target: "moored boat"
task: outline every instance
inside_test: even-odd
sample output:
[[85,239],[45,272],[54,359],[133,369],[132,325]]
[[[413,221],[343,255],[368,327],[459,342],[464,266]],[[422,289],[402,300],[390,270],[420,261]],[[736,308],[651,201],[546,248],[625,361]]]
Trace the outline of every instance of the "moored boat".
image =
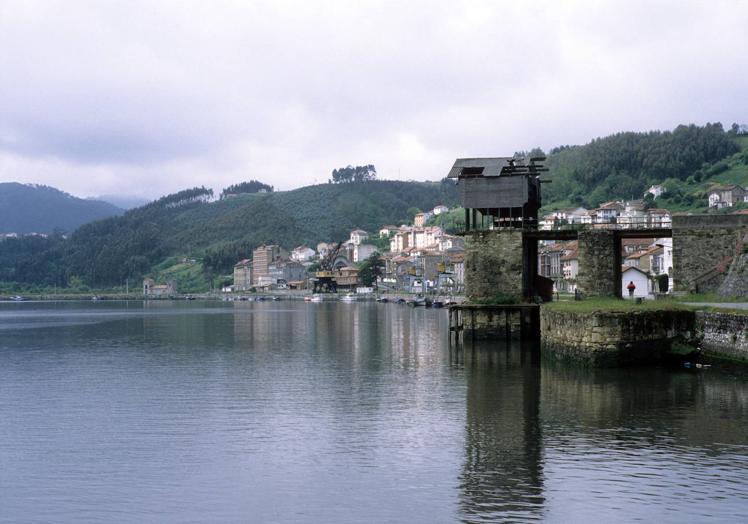
[[354,293],[349,293],[340,297],[340,301],[349,303],[357,301],[357,297]]

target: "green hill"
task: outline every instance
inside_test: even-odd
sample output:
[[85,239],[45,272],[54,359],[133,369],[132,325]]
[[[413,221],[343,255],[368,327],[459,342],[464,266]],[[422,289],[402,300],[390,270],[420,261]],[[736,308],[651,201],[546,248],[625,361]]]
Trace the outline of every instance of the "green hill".
[[123,210],[107,202],[77,198],[51,187],[36,185],[12,183],[0,183],[0,233],[15,233],[19,234],[40,233],[51,233],[56,230],[71,232],[83,224],[96,220],[120,214]]
[[549,209],[580,205],[591,208],[603,202],[616,199],[632,200],[642,198],[645,190],[652,184],[664,184],[670,194],[665,198],[657,200],[657,206],[677,211],[686,210],[706,210],[707,203],[704,194],[707,187],[724,179],[744,185],[748,184],[746,173],[746,151],[748,137],[738,135],[736,127],[726,132],[720,123],[702,126],[679,126],[672,131],[654,131],[646,133],[625,132],[597,139],[583,146],[565,146],[552,149],[547,161],[551,183],[543,187],[544,208]]
[[[350,231],[357,228],[374,231],[384,224],[412,221],[412,208],[431,209],[437,204],[456,205],[457,193],[453,183],[430,182],[367,181],[355,183],[315,185],[285,192],[240,195],[213,202],[206,202],[213,192],[200,188],[181,192],[129,211],[122,215],[84,225],[74,232],[67,240],[55,237],[36,242],[32,248],[28,246],[30,239],[10,239],[0,243],[0,281],[64,286],[72,280],[96,287],[122,285],[126,279],[136,280],[146,274],[174,275],[185,271],[179,259],[199,260],[207,278],[228,272],[237,260],[249,257],[254,248],[264,243],[276,243],[289,249],[303,243],[314,246],[321,241],[338,241],[347,239]],[[195,281],[193,269],[189,280]],[[194,283],[191,290],[201,287]]]

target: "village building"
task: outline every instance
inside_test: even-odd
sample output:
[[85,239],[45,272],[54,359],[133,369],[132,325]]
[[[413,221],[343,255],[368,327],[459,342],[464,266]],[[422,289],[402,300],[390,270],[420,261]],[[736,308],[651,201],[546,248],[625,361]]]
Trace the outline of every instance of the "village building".
[[177,295],[177,284],[175,280],[170,280],[163,284],[156,284],[155,280],[151,278],[147,278],[143,280],[143,295],[151,297],[167,297]]
[[580,225],[590,223],[591,219],[588,210],[582,207],[572,207],[558,210],[545,214],[539,222],[539,229],[544,230],[551,230],[559,227]]
[[388,237],[393,234],[397,232],[398,228],[398,226],[390,225],[385,225],[387,226],[382,226],[379,231],[379,235],[381,239],[382,238]]
[[648,227],[653,228],[672,228],[672,219],[670,211],[665,209],[651,208],[647,210],[648,222]]
[[560,258],[561,262],[563,279],[561,287],[566,291],[572,293],[576,292],[576,281],[579,269],[578,258],[578,241],[571,241],[567,247],[566,253]]
[[234,264],[233,275],[233,291],[245,291],[250,289],[253,285],[252,274],[252,261],[248,259],[244,259]]
[[711,187],[708,191],[708,201],[709,207],[719,209],[727,207],[733,207],[735,204],[743,202],[748,202],[748,194],[745,189],[738,185],[733,184],[731,185],[716,185]]
[[620,201],[612,201],[601,204],[599,207],[588,212],[588,214],[591,218],[590,222],[594,224],[608,224],[615,223],[619,215],[624,211],[625,207],[624,203]]
[[438,205],[433,208],[432,213],[435,217],[441,214],[449,212],[449,208],[446,206],[442,205]]
[[358,229],[351,232],[349,242],[354,245],[359,245],[365,242],[369,237],[367,232],[359,229]]
[[646,197],[647,193],[653,195],[654,200],[655,199],[665,193],[666,190],[664,186],[660,185],[651,185],[646,191],[644,195]]
[[346,289],[353,290],[357,288],[359,283],[358,274],[358,269],[354,267],[347,266],[339,269],[339,275],[335,277],[335,280],[339,289]]
[[305,245],[297,247],[293,249],[290,256],[291,260],[298,262],[308,262],[314,258],[316,254],[316,251]]
[[377,251],[376,246],[369,244],[361,244],[354,247],[353,252],[353,262],[358,263],[362,262],[368,258]]
[[263,245],[253,250],[253,259],[252,274],[253,284],[263,286],[270,284],[269,273],[269,267],[276,259],[280,257],[280,248],[276,245]]
[[631,296],[628,291],[628,287],[630,283],[633,283],[635,287],[633,295],[631,298],[646,298],[651,296],[649,275],[644,271],[637,267],[631,266],[623,266],[621,276],[621,288],[623,291],[623,297],[628,298]]
[[306,269],[304,265],[296,261],[277,261],[270,265],[268,269],[269,285],[273,286],[277,286],[281,288],[286,288],[290,282],[298,283],[304,281],[306,277]]
[[424,227],[427,222],[434,215],[430,212],[422,212],[416,214],[414,218],[414,226],[418,228]]

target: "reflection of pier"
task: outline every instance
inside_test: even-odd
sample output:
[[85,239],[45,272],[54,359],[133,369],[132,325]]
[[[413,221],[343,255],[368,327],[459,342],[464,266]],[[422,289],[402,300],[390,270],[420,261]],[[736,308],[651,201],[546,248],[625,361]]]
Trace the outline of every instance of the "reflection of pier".
[[453,361],[464,367],[467,382],[465,460],[460,477],[462,518],[466,521],[507,521],[541,517],[544,502],[542,440],[539,414],[540,392],[540,365],[537,351],[533,351],[528,345],[513,341],[497,347],[496,343],[481,342],[467,344],[455,352]]

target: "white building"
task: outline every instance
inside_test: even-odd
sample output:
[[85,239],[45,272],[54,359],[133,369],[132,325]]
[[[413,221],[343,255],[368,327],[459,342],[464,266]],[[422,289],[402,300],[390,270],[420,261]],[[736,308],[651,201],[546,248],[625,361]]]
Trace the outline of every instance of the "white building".
[[358,263],[362,262],[370,256],[377,251],[376,246],[369,244],[362,244],[358,245],[355,245],[353,249],[353,262]]
[[660,185],[652,185],[651,187],[646,190],[644,197],[648,194],[652,194],[654,198],[655,199],[663,194],[666,190],[664,186]]
[[364,241],[368,240],[368,232],[358,229],[351,232],[349,242],[354,245],[358,245],[363,243]]
[[303,245],[293,249],[290,256],[291,260],[299,262],[306,262],[314,258],[316,254],[315,250],[312,249],[307,246]]
[[394,233],[396,233],[398,229],[398,227],[393,225],[387,225],[380,228],[379,233],[380,238],[387,237]]
[[433,208],[432,213],[433,215],[437,216],[443,213],[447,213],[450,209],[446,206],[442,205],[437,205],[437,206]]
[[650,289],[650,280],[648,274],[637,267],[629,266],[623,266],[621,277],[622,293],[624,298],[630,298],[628,287],[632,281],[635,287],[633,298],[646,298],[651,296]]

